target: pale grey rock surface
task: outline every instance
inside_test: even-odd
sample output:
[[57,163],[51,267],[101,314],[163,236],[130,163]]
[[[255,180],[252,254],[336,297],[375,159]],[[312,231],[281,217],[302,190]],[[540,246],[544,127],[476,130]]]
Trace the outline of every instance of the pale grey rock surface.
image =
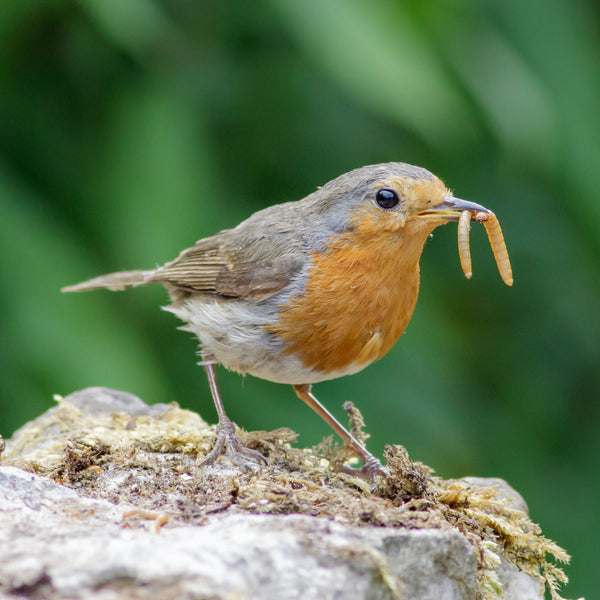
[[[68,401],[85,415],[93,416],[114,414],[121,411],[133,416],[145,415],[157,417],[164,413],[169,407],[165,404],[148,405],[136,396],[127,392],[101,387],[90,387],[73,393],[68,396]],[[64,437],[64,432],[57,423],[56,425],[46,428],[42,435],[36,437],[36,449],[44,449],[54,444],[57,437]],[[10,440],[6,440],[8,449],[14,457],[24,453],[15,451],[11,448],[13,441],[18,438],[23,431],[30,427],[35,420],[24,425],[14,433]],[[41,418],[46,418],[56,413],[60,408],[53,407],[44,412]]]
[[430,530],[394,530],[348,527],[327,520],[297,515],[282,516],[239,514],[217,518],[203,526],[166,526],[157,531],[152,521],[140,529],[129,529],[123,516],[131,507],[80,497],[75,491],[12,467],[0,467],[0,592],[6,598],[98,598],[105,599],[134,597],[172,599],[234,598],[262,600],[360,598],[376,600],[398,597],[427,600],[475,599],[476,564],[472,548],[459,533]]
[[[14,467],[0,466],[0,599],[84,599],[113,600],[129,598],[203,600],[320,600],[337,599],[476,600],[476,558],[472,547],[458,531],[431,529],[401,529],[348,526],[322,518],[300,515],[213,514],[199,525],[172,520],[160,529],[154,520],[142,521],[126,516],[137,507],[86,497],[75,490]],[[140,399],[120,392],[98,388],[73,394],[81,411],[108,412],[125,411],[135,415],[164,409],[160,407],[147,407]],[[506,563],[499,569],[507,600],[540,600],[539,583]],[[513,489],[500,481],[507,496],[517,497]],[[490,480],[472,480],[471,485],[490,485]]]

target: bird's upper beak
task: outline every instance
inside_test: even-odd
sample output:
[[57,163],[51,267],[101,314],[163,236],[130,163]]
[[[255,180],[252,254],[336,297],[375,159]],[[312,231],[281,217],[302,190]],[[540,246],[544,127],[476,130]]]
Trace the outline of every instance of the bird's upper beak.
[[424,218],[430,217],[452,221],[457,221],[464,210],[479,212],[490,213],[491,211],[479,204],[450,196],[444,198],[441,204],[428,208],[417,215]]

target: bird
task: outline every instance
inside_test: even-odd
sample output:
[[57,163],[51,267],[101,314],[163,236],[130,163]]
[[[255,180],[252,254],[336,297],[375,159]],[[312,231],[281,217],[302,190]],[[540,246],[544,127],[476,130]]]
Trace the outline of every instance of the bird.
[[313,384],[357,373],[386,355],[405,330],[413,314],[418,297],[420,276],[419,262],[426,242],[434,228],[459,219],[463,211],[492,212],[478,204],[455,197],[442,180],[426,169],[401,162],[390,162],[359,167],[337,177],[300,200],[273,205],[251,215],[237,226],[200,240],[163,266],[149,270],[135,270],[108,274],[61,289],[65,292],[79,292],[104,288],[114,291],[150,284],[164,285],[171,301],[165,308],[185,323],[181,328],[199,337],[201,361],[217,412],[216,441],[200,465],[212,464],[224,453],[243,468],[255,470],[267,460],[259,451],[244,446],[226,413],[217,383],[217,364],[238,373],[292,386],[297,396],[323,418],[352,449],[363,466],[347,468],[370,480],[388,473],[382,463],[338,421],[312,393]]

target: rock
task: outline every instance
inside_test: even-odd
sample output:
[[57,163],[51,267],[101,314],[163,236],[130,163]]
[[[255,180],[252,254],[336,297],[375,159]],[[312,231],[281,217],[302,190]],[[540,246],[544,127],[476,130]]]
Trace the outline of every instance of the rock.
[[[287,431],[253,434],[272,454],[268,473],[241,473],[226,463],[198,470],[194,452],[215,434],[197,415],[170,405],[149,407],[133,395],[93,387],[60,400],[60,404],[18,431],[8,443],[0,469],[0,597],[11,598],[112,600],[122,598],[167,599],[347,599],[475,600],[477,596],[478,555],[472,541],[433,510],[432,499],[425,497],[397,505],[384,497],[374,497],[350,479],[331,473],[326,461],[310,451],[291,448]],[[504,561],[497,570],[507,600],[541,599],[539,582]],[[506,483],[496,479],[506,497],[521,498]],[[490,480],[467,479],[468,486],[490,486]],[[44,473],[45,477],[6,464],[11,463]]]
[[[95,417],[123,412],[133,417],[142,415],[153,416],[159,416],[169,410],[169,405],[161,404],[150,406],[133,394],[101,387],[92,387],[70,394],[66,399],[69,405],[79,416]],[[54,418],[61,410],[61,405],[51,408],[35,420],[26,424],[15,432],[8,442],[8,450],[14,455],[21,455],[29,453],[34,449],[39,450],[47,449],[55,444],[57,439],[64,440],[72,430],[73,420],[67,420],[63,422]],[[17,450],[16,446],[20,440],[26,440],[21,450]],[[62,398],[56,397],[60,402]]]
[[131,415],[161,415],[169,406],[165,404],[157,404],[150,406],[145,403],[138,397],[130,393],[102,387],[92,387],[72,393],[68,397],[69,402],[81,410],[83,414],[90,415],[112,414],[122,411],[126,412]]
[[399,597],[427,600],[475,599],[476,560],[472,548],[460,533],[434,530],[392,530],[343,526],[325,519],[294,515],[283,516],[240,514],[216,518],[204,526],[165,526],[157,531],[152,521],[146,526],[131,528],[125,515],[135,508],[82,497],[72,490],[15,468],[0,466],[0,493],[3,509],[0,513],[0,589],[6,597],[28,596],[38,598],[108,598],[127,597],[143,590],[143,598],[247,598],[257,600],[352,598],[381,599]]
[[521,495],[505,481],[499,478],[464,477],[460,480],[468,484],[479,487],[490,487],[495,486],[500,492],[501,497],[507,499],[513,507],[527,514],[529,512],[527,504]]

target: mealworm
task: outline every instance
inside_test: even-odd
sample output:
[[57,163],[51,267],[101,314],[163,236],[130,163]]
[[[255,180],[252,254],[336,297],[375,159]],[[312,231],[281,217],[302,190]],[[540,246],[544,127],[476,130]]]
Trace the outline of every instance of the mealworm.
[[472,267],[470,251],[470,244],[469,237],[471,217],[471,211],[466,210],[461,213],[458,223],[458,248],[461,267],[467,279],[470,279],[472,275]]
[[468,279],[472,277],[472,268],[469,237],[471,219],[483,223],[487,233],[488,237],[500,275],[503,280],[507,285],[512,286],[513,282],[512,271],[508,254],[499,222],[494,213],[481,211],[474,214],[472,211],[466,210],[461,213],[458,223],[458,244],[459,256],[462,269]]
[[[507,249],[499,222],[494,213],[491,212],[486,215],[488,217],[483,221],[494,256],[500,275],[506,285],[512,286],[513,282],[513,276]],[[479,220],[479,212],[476,218]]]

